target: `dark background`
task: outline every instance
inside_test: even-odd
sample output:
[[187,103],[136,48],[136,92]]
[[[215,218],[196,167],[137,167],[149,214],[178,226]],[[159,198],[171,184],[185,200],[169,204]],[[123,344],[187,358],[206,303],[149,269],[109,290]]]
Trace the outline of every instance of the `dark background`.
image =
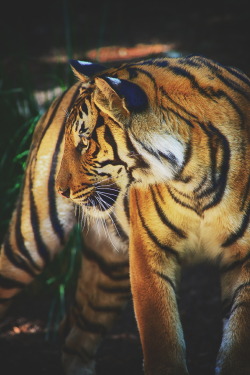
[[[33,90],[47,90],[59,85],[68,85],[74,80],[66,62],[69,57],[85,58],[86,52],[90,49],[113,45],[132,47],[138,43],[170,43],[174,45],[174,50],[183,54],[201,54],[214,59],[223,64],[235,66],[250,74],[250,14],[248,8],[248,1],[238,0],[218,1],[154,1],[149,2],[141,1],[81,1],[77,0],[11,1],[7,0],[1,10],[0,23],[1,56],[0,69],[0,98],[3,104],[3,94],[21,87],[25,96]],[[59,341],[55,339],[45,340],[45,333],[54,297],[44,290],[39,294],[30,293],[18,299],[9,316],[0,327],[0,371],[2,375],[11,375],[17,372],[40,375],[61,375]],[[187,343],[188,366],[192,375],[212,375],[221,333],[221,307],[219,301],[219,280],[217,270],[210,265],[202,264],[185,269],[180,294],[180,311]],[[131,304],[119,322],[100,348],[97,359],[97,374],[142,374],[142,360],[140,344]],[[3,117],[7,107],[10,114],[11,108],[5,101],[1,111],[1,151],[5,150],[8,142],[16,133],[21,124]],[[15,101],[15,93],[10,99]],[[4,175],[0,182],[4,185]]]
[[83,56],[87,50],[107,45],[117,45],[132,46],[138,43],[176,43],[176,49],[184,53],[194,53],[201,54],[219,61],[224,64],[236,66],[248,73],[250,56],[249,47],[249,23],[250,19],[247,0],[230,0],[224,1],[216,0],[204,1],[156,0],[149,2],[134,0],[121,1],[113,0],[70,0],[42,1],[5,1],[5,7],[1,11],[0,33],[1,37],[1,52],[4,71],[8,78],[13,78],[19,82],[20,78],[19,74],[24,65],[28,68],[30,80],[35,83],[37,88],[53,84],[48,75],[54,72],[52,65],[58,65],[61,59],[64,65],[66,56]]

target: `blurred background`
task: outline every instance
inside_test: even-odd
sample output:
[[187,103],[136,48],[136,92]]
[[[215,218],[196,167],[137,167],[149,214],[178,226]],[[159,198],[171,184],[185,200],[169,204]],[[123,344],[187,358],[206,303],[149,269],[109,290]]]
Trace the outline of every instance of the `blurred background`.
[[[200,54],[218,61],[223,64],[238,67],[250,76],[250,14],[247,0],[233,0],[187,1],[175,0],[127,1],[111,0],[95,1],[77,0],[7,1],[1,9],[0,20],[0,135],[0,208],[1,212],[0,239],[3,238],[20,185],[33,129],[38,119],[48,106],[51,100],[75,80],[67,62],[71,58],[100,61],[108,66],[113,62],[158,54],[174,57],[190,54]],[[70,281],[77,258],[77,243],[73,241],[70,246],[74,251],[67,251],[65,256],[24,296],[18,301],[4,325],[0,326],[0,352],[1,374],[11,375],[21,368],[28,374],[61,375],[59,341],[50,333],[57,330],[58,321],[65,309],[65,297],[66,281],[60,273],[61,268]],[[191,374],[212,375],[216,352],[220,339],[221,328],[218,280],[217,270],[207,265],[201,265],[184,271],[181,293],[180,310],[188,346],[188,361]],[[98,374],[142,374],[141,349],[131,304],[100,350],[98,360]]]

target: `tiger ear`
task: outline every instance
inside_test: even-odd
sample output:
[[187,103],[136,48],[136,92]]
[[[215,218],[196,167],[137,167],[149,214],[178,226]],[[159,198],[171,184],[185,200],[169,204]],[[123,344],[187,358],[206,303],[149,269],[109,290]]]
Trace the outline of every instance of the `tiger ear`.
[[95,89],[94,99],[98,107],[102,110],[107,113],[116,120],[126,124],[131,113],[140,112],[146,109],[148,105],[148,99],[145,93],[141,87],[130,81],[111,77],[96,77],[95,79],[96,91]]
[[72,70],[76,77],[83,81],[89,81],[89,77],[90,78],[96,74],[101,72],[107,69],[106,67],[100,64],[84,61],[70,59],[69,62],[71,66]]

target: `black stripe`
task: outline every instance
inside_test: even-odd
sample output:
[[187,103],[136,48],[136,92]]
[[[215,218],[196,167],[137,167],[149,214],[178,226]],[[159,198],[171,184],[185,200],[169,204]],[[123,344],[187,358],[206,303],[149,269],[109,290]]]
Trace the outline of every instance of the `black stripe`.
[[138,72],[139,72],[145,75],[150,79],[154,86],[155,91],[156,91],[158,86],[157,85],[155,80],[152,74],[151,74],[147,71],[141,68],[135,67],[135,71]]
[[211,178],[211,182],[214,187],[216,184],[216,168],[217,154],[218,148],[215,142],[215,145],[214,142],[214,138],[209,135],[208,143],[208,147],[210,156],[210,164]]
[[212,64],[209,60],[205,59],[202,59],[202,64],[208,68],[218,79],[231,89],[236,92],[237,92],[246,98],[249,99],[249,93],[248,95],[244,89],[236,82],[231,79],[226,77],[222,75],[220,71],[222,66],[223,70],[224,68],[222,65],[221,67],[217,64]]
[[169,284],[172,288],[175,293],[176,291],[175,285],[174,283],[171,279],[171,278],[164,274],[160,272],[156,271],[155,273],[161,278]]
[[249,253],[243,258],[233,262],[227,265],[224,265],[220,267],[220,272],[223,273],[229,272],[240,266],[241,266],[247,261],[250,259],[250,250]]
[[48,189],[49,213],[51,224],[55,234],[57,235],[62,245],[64,244],[64,237],[65,235],[63,226],[59,220],[58,215],[56,203],[55,180],[55,175],[57,166],[58,156],[59,151],[61,146],[64,134],[64,126],[62,126],[57,141],[55,150],[53,154],[50,171],[48,182]]
[[123,309],[123,307],[121,306],[103,305],[95,305],[90,301],[88,301],[88,305],[91,309],[92,310],[96,312],[103,313],[111,313],[120,314]]
[[134,181],[132,175],[134,170],[139,169],[150,169],[150,166],[138,152],[136,148],[134,146],[130,138],[128,133],[126,132],[125,134],[126,146],[129,153],[128,156],[134,160],[135,163],[136,164],[131,167],[128,168],[128,173],[130,182]]
[[[117,144],[114,138],[113,134],[108,125],[105,126],[104,137],[105,141],[111,146],[113,153],[113,158],[112,165],[124,165],[127,171],[127,165],[124,161],[120,159],[118,152]],[[111,161],[110,162],[111,164]]]
[[122,227],[120,223],[116,217],[115,215],[111,214],[113,222],[114,222],[116,227],[117,227],[117,232],[118,230],[119,235],[123,241],[128,241],[129,239],[128,235],[125,232]]
[[79,193],[83,193],[81,192],[86,191],[87,188],[89,192],[90,191],[92,190],[92,184],[86,183],[82,183],[79,185],[83,186],[81,188],[75,191],[74,190],[74,195]]
[[50,110],[48,110],[47,114],[44,121],[42,121],[47,123],[47,125],[46,126],[41,133],[39,138],[39,142],[37,142],[35,146],[37,150],[40,148],[40,145],[45,135],[45,134],[53,122],[54,119],[58,109],[60,105],[63,100],[65,95],[67,94],[68,90],[67,90],[61,94],[55,102],[55,105],[49,118],[47,121],[47,115],[49,114]]
[[[137,143],[141,145],[147,152],[154,156],[157,160],[162,161],[162,158],[166,159],[172,166],[174,170],[175,169],[176,170],[178,166],[177,160],[175,156],[175,155],[170,152],[167,153],[169,154],[165,154],[160,151],[152,149],[151,146],[149,149],[147,146],[144,142],[138,139],[136,139]],[[134,167],[133,167],[129,169],[130,171],[136,168]],[[143,158],[142,160],[144,161]],[[146,165],[147,167],[147,162]],[[156,146],[157,148],[157,145]]]
[[244,188],[244,192],[243,196],[241,200],[241,205],[240,210],[243,211],[244,209],[245,204],[248,197],[249,197],[250,185],[250,175],[249,175],[247,183],[245,187]]
[[174,180],[186,183],[190,182],[192,179],[192,177],[190,176],[184,176],[185,172],[185,169],[191,159],[192,155],[192,149],[193,151],[192,145],[190,140],[186,145],[185,153],[183,163],[180,169],[177,174],[174,178]]
[[205,89],[199,85],[197,81],[195,76],[193,75],[188,71],[182,68],[173,66],[175,67],[169,67],[169,68],[175,75],[180,76],[187,78],[190,82],[193,88],[197,90],[201,95],[212,100],[223,98],[229,102],[229,103],[235,110],[238,114],[241,120],[241,124],[245,123],[244,122],[244,115],[240,108],[238,106],[228,94],[224,91],[220,89],[221,90],[216,90],[211,86],[207,86]]
[[248,207],[248,208],[243,216],[242,222],[237,230],[233,230],[235,231],[223,242],[222,247],[226,247],[230,246],[234,243],[240,238],[244,236],[245,232],[247,229],[249,224],[250,216],[250,203]]
[[196,77],[187,70],[183,68],[176,66],[169,66],[169,70],[173,72],[174,74],[174,75],[183,77],[187,78],[190,82],[192,87],[198,91],[201,95],[206,97],[207,98],[212,99],[214,95],[215,97],[215,92],[213,91],[211,91],[212,88],[210,86],[210,90],[208,90],[200,86],[196,79]]
[[207,149],[209,150],[210,162],[210,172],[211,170],[210,176],[208,175],[204,177],[203,177],[202,181],[206,181],[210,177],[209,185],[203,189],[198,193],[201,187],[201,183],[199,183],[199,184],[194,191],[195,192],[197,193],[196,198],[199,199],[206,197],[215,192],[218,187],[219,182],[220,184],[220,180],[219,178],[217,182],[215,178],[216,176],[216,159],[218,147],[218,144],[214,145],[215,139],[218,140],[218,136],[214,137],[214,135],[204,123],[200,122],[198,122],[199,127],[201,128],[206,135],[208,139]]
[[168,107],[166,107],[163,105],[159,106],[165,111],[173,113],[177,118],[179,118],[185,122],[189,127],[194,128],[194,126],[192,122],[183,116],[181,115],[173,109]]
[[230,318],[237,309],[240,308],[244,307],[248,309],[248,312],[250,307],[250,303],[249,301],[247,302],[241,302],[235,305],[230,312],[228,319],[229,318]]
[[126,147],[130,154],[136,154],[134,155],[138,154],[137,150],[133,144],[129,136],[128,131],[127,133],[126,131],[125,136]]
[[83,254],[88,260],[95,261],[96,263],[99,267],[102,272],[111,279],[116,281],[129,279],[128,270],[129,265],[128,261],[120,262],[116,262],[108,263],[101,255],[97,253],[93,250],[86,246],[85,246],[83,250]]
[[[90,176],[94,176],[97,174],[88,172],[90,167],[91,168],[93,169],[93,165],[86,162],[86,165],[82,164],[81,163],[81,167],[82,171],[80,172],[84,171],[84,174]],[[88,168],[87,166],[88,164]]]
[[187,208],[193,211],[199,216],[200,216],[200,213],[193,207],[181,201],[174,195],[169,186],[167,186],[167,189],[171,197],[175,202],[183,207]]
[[194,56],[187,56],[184,58],[179,59],[178,62],[183,65],[197,68],[199,69],[202,68],[202,65],[196,61],[194,59],[198,56],[192,55]]
[[226,137],[216,128],[210,123],[209,125],[209,129],[219,138],[222,144],[223,148],[223,158],[220,172],[220,176],[218,179],[216,189],[217,187],[217,190],[211,202],[203,207],[203,210],[207,210],[219,204],[223,196],[226,187],[228,174],[229,170],[230,160],[230,150],[229,143]]
[[[101,148],[99,145],[97,140],[94,139],[98,137],[94,137],[97,136],[97,135],[96,128],[92,134],[92,138],[95,142],[95,150],[96,151],[92,152],[91,156],[93,159],[97,159],[99,153]],[[94,162],[96,162],[95,160]]]
[[33,183],[32,172],[31,174],[32,167],[30,170],[30,174],[29,178],[30,184],[29,195],[30,205],[31,223],[38,251],[39,254],[44,261],[46,266],[50,259],[48,250],[42,238],[40,231],[39,218],[37,209],[33,192]]
[[155,244],[155,245],[166,253],[172,255],[176,258],[177,262],[180,263],[180,257],[178,252],[174,249],[168,246],[163,244],[159,241],[157,237],[146,224],[146,223],[141,213],[137,196],[136,192],[135,190],[136,202],[138,215],[142,224],[142,225],[145,230],[147,234],[150,238]]
[[[21,227],[22,209],[22,200],[24,192],[25,185],[24,181],[21,189],[18,203],[16,213],[15,234],[15,236],[17,247],[19,251],[30,263],[33,268],[41,272],[42,268],[36,264],[36,263],[33,259],[29,251],[25,245],[23,235],[21,231]],[[32,274],[35,275],[35,274],[36,273]]]
[[[190,112],[183,106],[170,97],[170,96],[165,90],[162,85],[160,88],[160,90],[163,96],[167,98],[174,106],[178,108],[183,112],[194,119],[198,120],[198,117],[194,114],[191,112]],[[191,122],[189,125],[191,126]]]
[[[243,289],[250,287],[250,281],[242,284],[238,287],[236,289],[234,292],[234,294],[231,301],[230,306],[230,315],[232,314],[234,310],[234,306],[237,306],[238,304],[235,305],[236,299],[237,301],[238,296]],[[239,301],[239,305],[241,303],[244,303],[244,301],[240,302]]]
[[[162,209],[158,203],[155,192],[154,191],[151,185],[150,188],[150,189],[152,196],[155,208],[156,208],[157,213],[159,216],[162,222],[178,236],[181,238],[187,238],[186,234],[181,229],[176,227],[173,223],[170,222],[165,213]],[[158,187],[157,188],[159,191]]]
[[129,203],[129,195],[128,197],[129,192],[126,192],[128,193],[124,196],[123,201],[124,210],[126,217],[128,221],[129,222],[130,222],[130,218]]
[[[200,183],[199,183],[195,189],[193,189],[193,193],[199,193],[200,190],[204,187],[206,182],[208,178],[208,177],[206,174],[202,179]],[[204,191],[200,192],[203,193],[203,192]]]
[[9,234],[8,234],[5,239],[4,244],[4,252],[10,263],[15,266],[15,267],[24,271],[33,277],[33,278],[37,276],[37,275],[24,260],[20,255],[16,254],[12,248],[12,247],[9,240]]
[[[108,125],[106,125],[104,133],[104,138],[107,143],[111,146],[113,154],[113,158],[112,162],[109,158],[109,160],[106,164],[106,162],[99,163],[103,166],[107,164],[116,165],[122,165],[124,166],[127,173],[127,175],[129,178],[130,183],[132,183],[133,178],[132,177],[130,171],[126,162],[125,162],[119,157],[117,144],[113,135],[113,134]],[[101,175],[100,173],[97,174]]]
[[134,64],[136,65],[142,65],[155,66],[164,68],[169,66],[169,60],[158,58],[160,59],[148,59],[144,61],[140,61],[137,63]]
[[[55,183],[55,177],[58,161],[58,156],[62,143],[64,135],[66,118],[65,118],[61,127],[58,138],[56,144],[55,150],[53,154],[50,171],[48,182],[48,190],[49,210],[50,220],[54,231],[58,237],[62,245],[64,244],[65,236],[64,229],[58,217],[56,202]],[[78,95],[78,91],[77,89],[71,99],[68,109],[69,111],[72,106]]]
[[134,69],[129,67],[127,68],[126,69],[129,75],[129,80],[131,80],[135,78],[137,78],[138,74],[138,72]]
[[100,162],[95,163],[98,164],[99,169],[100,168],[102,168],[108,165],[112,165],[114,166],[123,164],[124,163],[120,160],[122,159],[107,159],[107,160]]
[[104,118],[102,114],[101,115],[100,110],[99,108],[95,106],[96,109],[98,113],[97,119],[96,120],[95,129],[99,129],[98,128],[105,125]]
[[241,80],[243,82],[249,86],[250,86],[250,79],[242,72],[238,69],[230,67],[224,67],[226,70],[237,78]]
[[168,161],[172,166],[175,171],[177,169],[179,165],[178,166],[178,161],[174,154],[171,152],[166,153],[168,154],[164,154],[164,153],[160,151],[154,152],[151,151],[159,160],[164,159]]
[[94,334],[106,335],[106,327],[103,325],[99,323],[93,322],[91,321],[83,315],[82,311],[81,314],[81,315],[76,316],[77,320],[77,325],[81,330],[93,333]]
[[[82,188],[80,192],[79,189],[77,192],[73,192],[74,194],[74,199],[82,198],[87,196],[88,197],[91,193],[93,189],[90,190],[89,188],[87,192],[83,189]],[[81,194],[78,194],[79,193]],[[77,194],[79,195],[76,195]]]
[[234,294],[232,300],[235,301],[242,290],[248,287],[250,287],[250,281],[246,282],[237,287],[235,291],[234,290]]
[[26,285],[25,283],[15,280],[8,278],[0,274],[0,287],[7,289],[13,289],[17,288],[21,289],[25,287]]

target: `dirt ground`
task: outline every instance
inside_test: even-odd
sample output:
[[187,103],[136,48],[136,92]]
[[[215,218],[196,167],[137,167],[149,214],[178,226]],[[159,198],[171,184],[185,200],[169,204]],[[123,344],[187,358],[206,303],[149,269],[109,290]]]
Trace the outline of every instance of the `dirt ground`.
[[[102,45],[119,44],[130,47],[138,43],[175,43],[175,49],[181,52],[202,54],[228,65],[237,66],[249,74],[250,70],[249,32],[250,18],[247,12],[247,1],[212,1],[204,3],[200,1],[188,2],[174,1],[156,2],[150,7],[141,2],[132,2],[106,1],[97,10],[93,5],[83,4],[79,1],[73,1],[74,6],[70,7],[71,21],[75,18],[76,25],[72,26],[72,38],[76,46],[75,50],[79,56],[81,40],[84,46],[84,50]],[[30,375],[63,375],[60,360],[60,342],[56,339],[45,340],[49,312],[53,297],[43,292],[41,296],[18,298],[9,315],[0,325],[0,375],[12,375],[19,373]],[[217,351],[221,337],[221,310],[219,294],[219,278],[217,269],[207,263],[184,269],[179,297],[179,306],[187,347],[188,364],[191,375],[212,375]],[[65,51],[65,41],[60,25],[63,17],[55,12],[64,2],[55,1],[52,5],[44,0],[43,7],[36,11],[34,5],[30,4],[29,10],[33,16],[29,22],[27,9],[16,9],[12,26],[12,34],[4,47],[6,52],[2,59],[5,69],[17,74],[18,70],[13,68],[15,64],[15,38],[25,43],[25,54],[22,58],[36,75],[34,81],[39,89],[47,85],[51,65],[40,58],[46,54],[53,58],[53,44],[57,46],[57,51]],[[97,375],[142,375],[142,353],[131,302],[100,348],[97,357]],[[8,21],[1,24],[2,33],[7,30]],[[46,14],[46,3],[53,8]],[[56,32],[49,38],[54,26]],[[102,26],[105,32],[99,33]]]

